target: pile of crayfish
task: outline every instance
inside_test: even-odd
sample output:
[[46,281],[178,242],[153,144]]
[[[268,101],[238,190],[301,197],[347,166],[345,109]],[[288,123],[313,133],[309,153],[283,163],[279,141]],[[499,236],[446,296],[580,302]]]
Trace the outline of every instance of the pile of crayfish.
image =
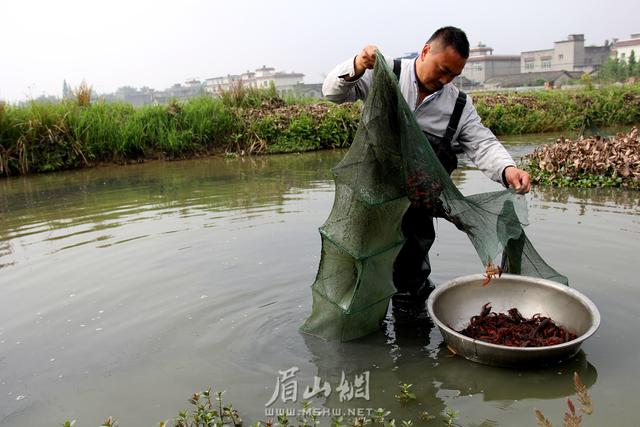
[[469,326],[458,332],[471,338],[494,344],[518,347],[540,347],[560,344],[576,339],[576,334],[572,333],[557,325],[551,318],[542,316],[538,313],[534,315],[530,319],[524,318],[516,308],[509,309],[508,314],[492,312],[490,303],[485,303],[482,308],[480,315],[471,317]]
[[412,206],[435,210],[442,210],[442,202],[438,199],[443,190],[442,184],[433,177],[424,171],[417,170],[415,171],[407,177],[407,194]]

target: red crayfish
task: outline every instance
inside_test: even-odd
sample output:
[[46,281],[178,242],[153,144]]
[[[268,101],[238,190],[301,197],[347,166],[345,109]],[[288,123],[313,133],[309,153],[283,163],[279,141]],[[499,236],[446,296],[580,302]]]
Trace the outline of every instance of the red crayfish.
[[497,276],[498,278],[502,276],[503,271],[501,267],[499,266],[494,266],[492,262],[490,261],[486,264],[485,271],[485,279],[482,284],[483,288],[489,284],[493,277]]

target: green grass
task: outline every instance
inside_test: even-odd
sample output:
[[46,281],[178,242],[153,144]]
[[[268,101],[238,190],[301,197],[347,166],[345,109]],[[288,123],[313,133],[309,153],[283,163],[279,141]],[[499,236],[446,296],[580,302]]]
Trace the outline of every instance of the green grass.
[[[21,107],[0,103],[0,176],[53,171],[91,166],[101,162],[127,162],[158,158],[167,159],[185,158],[216,153],[235,153],[239,154],[296,152],[350,146],[359,122],[361,104],[333,105],[323,101],[312,102],[308,99],[279,98],[273,88],[263,90],[239,86],[217,98],[202,97],[183,102],[172,102],[167,105],[136,107],[126,104],[91,103],[78,99],[57,104],[40,104],[33,102]],[[598,126],[637,124],[640,120],[640,84],[620,86],[608,86],[595,89],[540,91],[523,94],[474,94],[474,101],[483,123],[499,135],[580,129],[587,116]]]
[[637,124],[640,120],[640,84],[620,86],[604,86],[596,89],[592,88],[573,90],[543,90],[534,92],[493,94],[486,93],[473,95],[474,103],[483,123],[498,135],[503,135],[557,131],[579,130],[588,116],[597,127]]

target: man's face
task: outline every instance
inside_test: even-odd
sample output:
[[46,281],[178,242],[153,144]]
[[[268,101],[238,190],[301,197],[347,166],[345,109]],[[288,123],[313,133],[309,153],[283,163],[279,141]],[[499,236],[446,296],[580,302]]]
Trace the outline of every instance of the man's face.
[[466,59],[462,58],[458,52],[451,46],[442,48],[437,41],[431,44],[425,44],[416,63],[416,70],[417,76],[421,84],[431,92],[439,91],[445,84],[450,82],[461,73],[466,63]]

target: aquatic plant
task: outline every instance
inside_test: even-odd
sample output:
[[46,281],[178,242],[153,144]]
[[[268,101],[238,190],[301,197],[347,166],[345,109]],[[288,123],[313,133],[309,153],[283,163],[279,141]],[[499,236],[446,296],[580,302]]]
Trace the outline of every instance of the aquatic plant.
[[[563,420],[563,427],[580,427],[582,422],[582,414],[591,415],[593,412],[593,405],[585,385],[584,385],[577,372],[574,372],[573,379],[577,397],[581,406],[579,410],[577,410],[572,400],[568,397],[566,402],[568,410],[564,413]],[[552,423],[544,414],[541,410],[534,408],[534,414],[538,427],[553,427]]]
[[628,134],[621,133],[614,137],[608,138],[596,136],[587,138],[581,137],[576,140],[560,138],[552,145],[543,145],[527,156],[528,162],[526,168],[529,172],[534,183],[564,187],[620,187],[634,189],[640,189],[640,142],[638,138],[638,128],[633,128]]
[[[110,416],[99,426],[102,427],[116,427],[118,426],[118,422],[115,420]],[[75,419],[74,422],[72,423],[75,423]]]
[[400,387],[400,393],[394,396],[398,400],[402,406],[406,406],[410,402],[417,399],[415,393],[411,392],[410,389],[413,385],[411,384],[402,383],[399,387]]
[[[237,427],[242,425],[242,421],[237,411],[230,405],[224,405],[222,396],[225,392],[220,392],[212,393],[210,388],[203,391],[194,393],[188,401],[192,406],[191,410],[184,410],[179,412],[177,417],[171,421],[174,427],[187,427],[232,426]],[[169,421],[164,421],[160,426],[169,425]],[[215,400],[215,405],[212,399],[212,396]]]
[[446,421],[445,419],[445,424],[449,427],[451,427],[455,425],[454,421],[458,418],[459,418],[459,411],[455,410],[452,408],[447,408],[445,411]]
[[[223,402],[223,392],[213,392],[209,389],[195,393],[187,400],[191,405],[191,409],[181,410],[175,418],[159,422],[159,427],[239,427],[244,424],[238,412],[232,405],[228,405]],[[391,417],[391,412],[383,408],[378,408],[368,416],[359,416],[348,418],[341,416],[332,416],[330,424],[333,427],[362,426],[368,425],[386,427],[393,427],[397,425],[410,426],[414,425],[412,420],[397,420]],[[567,399],[567,410],[564,415],[564,422],[563,427],[580,427],[582,420],[582,415],[589,415],[593,413],[593,405],[586,387],[581,380],[577,372],[574,372],[573,380],[580,409],[576,408],[571,399]],[[276,420],[258,421],[252,424],[251,427],[282,427],[292,425],[299,427],[311,427],[321,424],[309,401],[302,401],[300,415],[292,421],[286,413],[278,415]],[[443,413],[442,422],[448,426],[455,426],[460,414],[457,410],[447,407]],[[411,384],[401,383],[400,388],[400,394],[395,396],[398,400],[412,401],[416,399],[415,394],[410,392]],[[540,409],[534,408],[534,416],[539,427],[553,427],[551,422]],[[419,421],[423,422],[432,421],[435,417],[424,410],[418,416]],[[118,426],[118,421],[110,416],[99,427],[114,427]],[[61,424],[62,427],[75,427],[76,420],[68,420]]]
[[[191,405],[191,409],[182,410],[174,418],[159,422],[158,427],[240,427],[244,424],[237,410],[231,405],[224,404],[222,398],[223,392],[212,393],[211,388],[204,391],[194,393],[188,400]],[[395,427],[399,425],[407,427],[415,425],[412,420],[398,420],[391,417],[391,412],[383,408],[377,408],[367,416],[356,416],[347,418],[343,416],[332,416],[330,423],[331,427],[364,426]],[[286,412],[276,416],[276,420],[256,421],[250,427],[283,427],[287,426],[306,427],[314,427],[320,424],[319,417],[309,401],[302,401],[298,417],[291,419]],[[449,407],[443,414],[444,418],[442,420],[447,426],[454,426],[453,422],[460,414]],[[110,416],[99,427],[118,427],[118,421]],[[435,418],[426,411],[422,411],[417,418],[422,422],[430,421]],[[408,391],[411,385],[401,384],[401,393],[414,395]],[[77,420],[66,421],[60,425],[63,427],[74,427]]]

